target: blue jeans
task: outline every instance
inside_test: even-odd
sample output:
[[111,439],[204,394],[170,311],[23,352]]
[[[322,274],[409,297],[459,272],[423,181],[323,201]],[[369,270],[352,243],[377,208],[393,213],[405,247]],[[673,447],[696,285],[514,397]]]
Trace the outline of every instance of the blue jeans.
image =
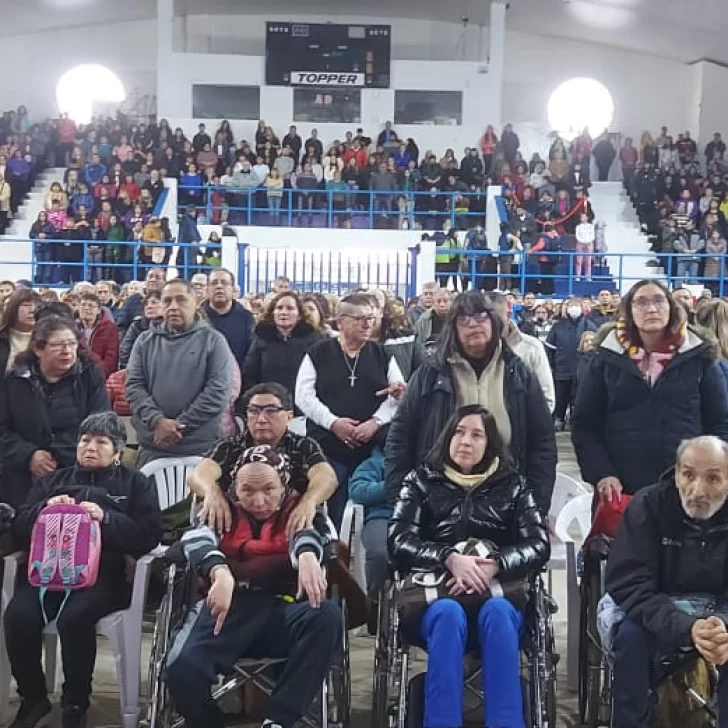
[[421,632],[429,656],[425,687],[424,728],[457,728],[463,724],[463,656],[468,649],[479,648],[482,660],[482,685],[485,698],[485,725],[500,728],[524,728],[523,702],[520,678],[519,636],[523,623],[523,615],[506,599],[496,598],[486,601],[476,614],[470,618],[461,605],[453,599],[443,598],[429,606],[422,619]]
[[679,279],[685,279],[696,280],[698,275],[698,260],[682,260],[678,258],[677,261],[677,274]]

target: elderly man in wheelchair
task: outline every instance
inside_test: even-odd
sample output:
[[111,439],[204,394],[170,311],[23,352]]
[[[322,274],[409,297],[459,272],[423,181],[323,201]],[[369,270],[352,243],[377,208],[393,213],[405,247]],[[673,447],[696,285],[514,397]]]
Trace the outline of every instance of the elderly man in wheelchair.
[[612,658],[613,670],[612,691],[614,728],[645,728],[650,724],[659,665],[682,654],[693,652],[718,668],[717,694],[719,726],[728,726],[728,684],[725,666],[728,661],[728,493],[728,444],[712,435],[683,441],[679,448],[674,472],[667,473],[660,482],[639,492],[632,500],[623,516],[609,555],[606,572],[606,593],[600,604],[600,631]]
[[264,728],[291,728],[307,711],[314,697],[318,694],[342,638],[342,614],[339,606],[326,598],[327,582],[322,565],[331,549],[331,535],[324,515],[317,514],[312,528],[300,530],[288,539],[285,526],[298,496],[286,487],[290,471],[288,458],[267,445],[247,449],[239,459],[231,495],[235,505],[233,527],[220,541],[206,525],[184,535],[182,545],[193,572],[210,586],[206,596],[188,616],[167,657],[166,680],[175,708],[186,720],[186,728],[223,728],[223,715],[211,696],[211,687],[219,675],[229,674],[240,658],[288,658],[273,691]]
[[[429,655],[424,691],[424,728],[459,728],[463,723],[464,655],[475,650],[481,658],[486,725],[495,728],[523,728],[525,722],[520,669],[520,643],[530,575],[540,570],[549,557],[549,538],[531,490],[514,468],[492,414],[477,404],[455,411],[425,462],[406,477],[395,507],[390,526],[388,544],[393,563],[401,573],[394,596],[402,621],[401,632],[408,643],[424,646]],[[422,707],[408,706],[408,712],[420,712]]]

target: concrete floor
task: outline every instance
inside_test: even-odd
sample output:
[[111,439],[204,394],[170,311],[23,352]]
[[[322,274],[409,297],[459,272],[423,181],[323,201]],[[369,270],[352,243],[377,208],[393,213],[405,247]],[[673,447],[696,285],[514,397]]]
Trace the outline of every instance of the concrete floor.
[[[88,728],[115,728],[120,725],[117,681],[114,657],[104,641],[100,641],[94,678],[94,692]],[[352,699],[353,711],[351,728],[370,728],[371,690],[374,640],[368,637],[353,637],[351,642]],[[559,724],[565,728],[570,728],[578,724],[576,696],[565,687],[565,617],[563,609],[554,617],[558,650],[562,656],[559,665],[558,705]],[[579,474],[568,434],[560,432],[557,436],[559,451],[559,470],[579,479]],[[561,573],[555,573],[553,588],[558,605],[565,605],[565,584]],[[142,692],[146,694],[146,677],[144,672],[148,663],[151,635],[149,628],[143,642],[143,659]],[[17,709],[17,698],[13,695],[10,705],[3,711],[4,725],[9,725]],[[53,725],[61,725],[59,717]],[[256,723],[247,725],[258,727]]]

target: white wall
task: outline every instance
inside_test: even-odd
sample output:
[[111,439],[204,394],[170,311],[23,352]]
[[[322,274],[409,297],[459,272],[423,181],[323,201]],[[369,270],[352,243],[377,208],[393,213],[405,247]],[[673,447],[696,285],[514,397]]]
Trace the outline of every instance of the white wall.
[[705,145],[712,140],[714,132],[722,132],[724,139],[728,137],[728,67],[705,61],[695,64],[691,69],[699,88],[699,124],[695,132],[695,137],[699,140],[701,154]]
[[137,88],[144,94],[156,94],[156,23],[151,21],[116,23],[109,27],[100,25],[83,28],[63,29],[2,38],[3,66],[0,76],[0,98],[3,110],[25,104],[32,118],[46,118],[57,113],[55,88],[63,73],[78,64],[97,63],[108,67],[119,76],[127,93]]
[[525,122],[547,124],[547,101],[553,90],[562,82],[574,77],[589,76],[601,81],[611,93],[614,100],[615,114],[612,129],[638,138],[646,128],[658,134],[661,125],[667,125],[675,133],[686,128],[690,75],[687,65],[665,59],[616,48],[546,36],[542,37],[509,32],[506,39],[506,50],[503,110],[503,121],[518,124]]
[[[394,89],[421,90],[459,90],[463,91],[462,126],[395,126],[401,137],[415,137],[422,152],[431,148],[439,153],[449,146],[460,151],[463,145],[474,143],[482,132],[482,121],[487,115],[487,98],[492,97],[491,80],[487,73],[479,73],[483,64],[459,62],[392,61],[391,89],[362,89],[361,124],[298,124],[299,132],[305,139],[312,127],[316,127],[323,142],[329,142],[360,126],[374,136],[394,114]],[[199,120],[192,119],[192,85],[197,83],[261,85],[260,104],[261,117],[282,135],[293,121],[293,87],[264,86],[264,56],[174,53],[170,63],[159,70],[158,113],[167,118],[173,126],[179,125],[186,129],[194,129]],[[252,139],[257,121],[232,121],[236,138]]]

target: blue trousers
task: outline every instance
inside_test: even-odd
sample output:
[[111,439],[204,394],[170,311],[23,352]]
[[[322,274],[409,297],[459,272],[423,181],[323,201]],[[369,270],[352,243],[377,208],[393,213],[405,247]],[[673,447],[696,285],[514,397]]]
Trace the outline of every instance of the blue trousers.
[[444,598],[437,601],[428,608],[422,619],[421,631],[429,657],[425,686],[424,728],[459,728],[463,721],[463,656],[468,649],[479,648],[482,659],[482,685],[485,698],[485,725],[491,728],[524,728],[523,703],[520,679],[519,636],[524,616],[506,599],[498,598],[487,600],[476,614],[470,617],[456,600]]

